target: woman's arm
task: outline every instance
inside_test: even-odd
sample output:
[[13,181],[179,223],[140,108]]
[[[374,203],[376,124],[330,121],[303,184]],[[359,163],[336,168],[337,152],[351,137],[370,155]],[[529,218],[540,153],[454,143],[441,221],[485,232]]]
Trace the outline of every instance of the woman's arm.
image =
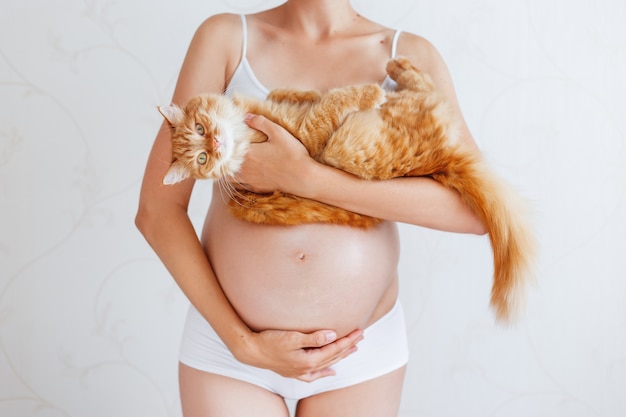
[[247,156],[245,164],[238,178],[241,183],[258,192],[277,190],[309,198],[359,213],[388,220],[397,221],[450,232],[482,234],[486,233],[483,224],[470,208],[464,203],[458,193],[427,177],[404,177],[381,181],[364,180],[343,171],[317,163],[307,155],[306,149],[285,130],[262,116],[256,116],[248,120],[250,126],[263,132],[270,138],[266,143],[254,144]]
[[[261,192],[275,189],[320,201],[346,209],[379,218],[413,224],[445,231],[480,234],[486,233],[485,227],[480,220],[462,200],[458,193],[427,177],[399,178],[383,181],[367,181],[342,171],[318,163],[309,157],[303,146],[281,127],[260,116],[249,116],[247,120],[249,125],[264,132],[270,138],[267,142],[252,145],[239,178],[252,189]],[[459,108],[451,78],[444,62],[433,46],[423,39],[413,35],[407,35],[403,41],[403,49],[416,52],[406,54],[417,66],[430,75],[440,91],[452,105],[456,124],[461,127],[461,142],[469,148],[477,148]]]
[[[136,217],[136,225],[169,271],[187,298],[210,323],[235,356],[243,362],[260,367],[271,369],[283,375],[310,380],[333,373],[327,367],[354,350],[354,344],[362,337],[358,331],[329,345],[336,337],[332,332],[319,331],[311,334],[274,331],[255,333],[251,331],[235,312],[222,290],[188,216],[187,209],[193,185],[193,181],[186,181],[174,186],[163,186],[162,180],[171,160],[171,141],[169,129],[164,122],[158,133],[149,157],[142,185],[138,211]],[[181,70],[173,99],[174,103],[183,104],[191,97],[202,92],[222,92],[226,86],[226,73],[232,73],[232,65],[237,63],[239,58],[230,56],[231,51],[239,51],[240,37],[232,35],[240,33],[239,17],[217,16],[210,19],[199,28],[193,39]],[[233,39],[234,46],[227,43],[224,39]],[[320,349],[303,349],[303,347],[324,347]]]

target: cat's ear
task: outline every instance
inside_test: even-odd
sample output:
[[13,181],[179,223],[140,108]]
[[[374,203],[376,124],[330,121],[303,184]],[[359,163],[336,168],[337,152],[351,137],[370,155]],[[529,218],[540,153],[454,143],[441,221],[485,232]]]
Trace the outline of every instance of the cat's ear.
[[163,185],[172,185],[184,180],[189,177],[189,171],[180,164],[175,161],[170,167],[167,172],[163,179]]
[[184,116],[182,109],[175,105],[170,105],[168,106],[159,106],[158,109],[159,111],[168,122],[171,126],[176,126],[183,120]]

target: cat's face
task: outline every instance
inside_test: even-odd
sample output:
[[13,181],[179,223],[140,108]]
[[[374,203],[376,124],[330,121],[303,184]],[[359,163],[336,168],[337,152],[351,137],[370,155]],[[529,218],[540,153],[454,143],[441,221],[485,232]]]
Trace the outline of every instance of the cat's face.
[[229,118],[231,104],[221,96],[204,95],[195,97],[188,102],[184,109],[174,106],[160,106],[159,110],[169,123],[172,131],[172,164],[163,180],[163,184],[174,184],[187,178],[204,179],[217,179],[231,173],[224,169],[228,167],[226,163],[233,153],[233,122]]

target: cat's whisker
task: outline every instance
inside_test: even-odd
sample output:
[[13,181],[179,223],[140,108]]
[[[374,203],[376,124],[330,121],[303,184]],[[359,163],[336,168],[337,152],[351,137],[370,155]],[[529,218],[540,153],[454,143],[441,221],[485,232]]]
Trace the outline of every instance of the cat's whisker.
[[[244,196],[240,194],[239,194],[232,186],[227,189],[224,189],[224,190],[228,196],[229,200],[233,202],[243,208],[247,209],[252,208],[252,207],[253,206],[242,203],[242,201],[244,201],[249,200]],[[237,193],[242,198],[236,198]]]
[[[249,197],[245,194],[241,192],[241,189],[248,190],[246,187],[242,186],[237,182],[233,179],[231,182],[230,178],[227,182],[231,193],[231,195],[235,200],[239,201],[243,200],[246,201],[251,201],[250,197]],[[236,184],[240,185],[239,189],[235,184]]]
[[220,196],[224,204],[228,204],[229,201],[236,201],[233,197],[231,188],[230,184],[229,184],[221,178],[217,179],[219,186],[218,188],[220,192]]
[[234,188],[237,193],[243,198],[249,199],[239,192],[239,190],[244,190],[249,192],[253,192],[255,191],[246,184],[240,181],[237,175],[235,174],[227,174],[223,176],[227,178],[228,178],[229,182]]
[[234,200],[231,195],[231,192],[228,187],[228,184],[225,184],[223,180],[221,178],[217,180],[217,181],[219,185],[218,187],[220,194],[220,196],[224,204],[228,204],[229,199],[234,201]]
[[220,186],[220,190],[223,201],[227,203],[226,198],[245,208],[249,208],[251,207],[241,203],[241,201],[250,201],[249,197],[248,197],[240,192],[235,184],[239,184],[232,175],[226,175],[228,176],[223,176],[218,179]]
[[[238,177],[236,173],[235,174],[227,172],[222,172],[222,177],[227,178],[231,184],[236,184],[235,188],[241,190],[245,190],[249,192],[253,192],[255,191],[246,184],[241,182]],[[246,198],[246,197],[240,194],[242,198]]]

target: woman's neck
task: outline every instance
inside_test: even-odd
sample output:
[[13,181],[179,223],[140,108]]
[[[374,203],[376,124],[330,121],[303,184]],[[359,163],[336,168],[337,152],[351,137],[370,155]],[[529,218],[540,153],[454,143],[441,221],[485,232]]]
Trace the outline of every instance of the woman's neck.
[[352,8],[349,1],[339,0],[291,0],[286,3],[277,9],[281,25],[297,34],[315,39],[323,39],[347,30],[358,20],[362,17]]

